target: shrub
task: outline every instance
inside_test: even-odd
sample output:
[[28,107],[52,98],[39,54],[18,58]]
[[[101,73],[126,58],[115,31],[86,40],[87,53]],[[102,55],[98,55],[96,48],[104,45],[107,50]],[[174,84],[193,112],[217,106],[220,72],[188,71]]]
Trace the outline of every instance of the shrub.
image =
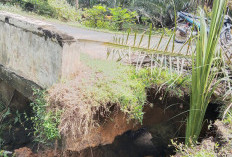
[[76,9],[69,4],[66,0],[49,0],[47,1],[50,6],[54,12],[53,17],[58,18],[56,19],[71,21],[75,21],[79,20],[80,16],[80,15],[76,10]]
[[23,8],[23,10],[34,12],[37,14],[42,15],[43,15],[61,20],[70,21],[75,21],[79,20],[80,16],[79,12],[73,7],[65,0],[14,0],[10,3],[16,5],[17,4]]
[[89,9],[85,9],[84,17],[85,15],[84,24],[85,25],[89,27],[99,28],[114,29],[119,30],[123,30],[123,24],[126,22],[130,23],[134,21],[136,14],[137,16],[136,12],[131,12],[127,9],[124,9],[120,7],[114,8],[109,8],[111,16],[107,16],[107,7],[103,5],[96,5],[92,7],[94,8]]
[[123,24],[126,22],[130,23],[133,22],[137,14],[134,10],[134,12],[131,12],[127,9],[126,8],[124,9],[120,7],[115,7],[117,8],[109,8],[110,12],[112,15],[112,21],[114,25],[115,25],[118,30],[123,30]]
[[93,6],[93,8],[89,9],[85,9],[84,15],[85,17],[84,21],[84,25],[91,27],[106,28],[109,26],[109,22],[106,20],[105,19],[106,14],[107,10],[106,6],[100,5],[95,5],[97,6]]
[[172,140],[171,141],[172,145],[175,147],[177,154],[176,153],[175,157],[179,156],[184,157],[217,157],[217,153],[214,152],[214,148],[216,150],[218,148],[218,144],[216,143],[211,142],[213,141],[207,140],[203,141],[201,145],[195,146],[196,145],[191,145],[187,146],[182,143],[177,143]]

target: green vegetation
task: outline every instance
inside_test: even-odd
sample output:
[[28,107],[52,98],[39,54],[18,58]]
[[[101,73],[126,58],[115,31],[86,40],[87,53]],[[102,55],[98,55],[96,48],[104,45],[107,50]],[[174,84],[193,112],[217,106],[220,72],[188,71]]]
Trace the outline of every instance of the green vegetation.
[[31,103],[31,106],[33,110],[33,114],[31,117],[27,117],[26,115],[27,120],[31,120],[33,125],[33,129],[34,141],[45,145],[49,145],[53,144],[54,140],[56,140],[60,139],[60,135],[59,132],[58,127],[60,120],[61,111],[57,109],[55,110],[49,109],[49,104],[47,103],[45,91],[43,91],[36,89],[38,90],[34,90],[35,99],[33,103]]
[[3,157],[8,157],[8,155],[9,153],[5,151],[1,150],[0,151],[0,156]]
[[192,1],[188,0],[172,0],[174,1],[166,0],[137,0],[115,0],[110,1],[92,0],[79,0],[80,7],[84,7],[91,8],[95,5],[100,4],[105,5],[111,8],[119,7],[126,8],[131,11],[136,11],[140,18],[138,21],[139,24],[144,24],[148,21],[154,25],[158,26],[162,25],[163,26],[169,26],[173,24],[174,22],[174,9],[173,5],[175,4],[176,6],[176,10],[186,10],[190,11],[194,10],[195,7],[189,7],[192,6],[196,6],[196,4],[200,2],[196,0]]
[[230,105],[229,108],[228,108],[224,111],[227,112],[223,114],[225,114],[223,118],[224,118],[223,121],[225,124],[232,126],[232,108]]
[[[9,138],[13,138],[17,137],[15,135],[18,129],[19,130],[23,127],[24,127],[24,123],[23,121],[24,119],[23,114],[22,114],[17,110],[16,110],[11,106],[10,105],[12,104],[10,104],[12,100],[11,100],[8,105],[2,105],[5,104],[1,102],[0,105],[0,156],[4,156],[4,157],[9,155],[10,157],[11,152],[5,151],[3,151],[9,147],[6,146],[6,142],[5,140]],[[6,132],[8,136],[12,136],[10,137],[6,137]],[[15,129],[16,127],[17,129]]]
[[110,12],[112,15],[112,23],[116,29],[117,28],[119,30],[123,30],[123,25],[125,22],[130,24],[131,23],[135,21],[135,18],[137,14],[135,13],[137,12],[131,12],[127,9],[125,8],[117,7],[115,8],[109,8]]
[[205,17],[203,11],[200,12],[201,18],[201,28],[197,42],[196,56],[193,54],[192,61],[192,78],[190,108],[189,116],[187,121],[186,136],[186,144],[195,143],[197,142],[199,136],[204,122],[204,118],[205,114],[207,108],[212,94],[217,83],[213,86],[213,82],[217,74],[218,70],[217,66],[219,62],[217,58],[216,51],[220,34],[222,23],[221,17],[223,17],[223,12],[226,6],[226,0],[215,0],[214,2],[212,14],[212,20],[210,26],[210,31],[208,36],[207,33],[207,28],[204,17]]
[[[110,8],[105,7],[107,6],[101,5],[96,5],[89,9],[85,9],[84,16],[85,16],[84,21],[83,23],[87,26],[96,28],[102,28],[114,30],[123,30],[123,25],[126,21],[127,24],[132,22],[135,21],[136,12],[131,12],[125,8],[126,9],[120,8],[122,7]],[[110,14],[109,15],[108,10],[110,10]]]
[[[33,112],[33,117],[27,117],[33,124],[33,133],[35,142],[41,143],[45,145],[51,145],[62,137],[60,134],[64,130],[78,131],[79,135],[84,135],[80,133],[85,129],[89,127],[94,113],[75,114],[83,111],[91,113],[95,107],[96,113],[100,107],[106,108],[115,105],[122,111],[128,115],[128,120],[132,119],[142,123],[143,119],[143,108],[146,103],[146,89],[151,88],[156,88],[158,93],[161,90],[174,94],[178,97],[182,97],[186,89],[191,92],[189,116],[187,120],[186,136],[185,145],[175,145],[184,156],[204,157],[211,156],[215,156],[215,152],[208,151],[201,148],[196,151],[190,151],[197,143],[204,121],[204,116],[214,90],[219,81],[215,83],[216,78],[218,74],[220,63],[220,55],[217,51],[217,48],[222,24],[221,20],[226,4],[226,0],[214,0],[213,11],[206,13],[211,17],[210,32],[207,34],[207,27],[205,22],[203,10],[200,11],[201,19],[201,29],[197,38],[196,47],[196,55],[192,55],[192,76],[188,76],[182,75],[186,60],[180,60],[188,56],[189,52],[174,52],[174,32],[169,30],[175,23],[175,11],[185,10],[191,6],[204,5],[203,1],[191,0],[143,0],[126,0],[105,1],[95,0],[79,1],[81,9],[71,0],[9,0],[6,5],[0,4],[0,9],[9,10],[13,9],[20,12],[25,11],[31,14],[36,14],[57,19],[63,21],[72,21],[76,23],[81,23],[88,27],[120,31],[122,31],[130,27],[135,28],[134,41],[131,46],[128,40],[131,33],[128,33],[127,39],[119,38],[114,38],[114,46],[130,50],[146,55],[150,57],[150,67],[143,67],[141,63],[137,63],[136,67],[130,65],[126,66],[114,61],[106,61],[93,59],[86,55],[81,54],[81,61],[87,65],[91,70],[91,76],[87,79],[84,78],[81,85],[78,84],[78,89],[81,93],[74,95],[77,97],[81,95],[81,99],[74,103],[70,103],[74,109],[70,107],[64,106],[61,110],[56,107],[51,107],[46,99],[46,92],[37,90],[34,91],[36,99],[31,105]],[[0,105],[0,136],[9,123],[2,124],[2,120],[10,114],[10,110]],[[155,32],[162,32],[159,43],[152,45],[152,36],[154,26],[159,30]],[[228,110],[224,123],[232,125],[232,111]],[[163,42],[165,29],[171,37],[165,41],[165,50],[159,45]],[[159,60],[155,60],[156,51],[163,55],[162,58],[169,59],[164,62]],[[148,42],[142,47],[145,36],[148,32]],[[16,123],[20,121],[19,115],[11,119]],[[77,115],[84,119],[82,119],[73,124],[73,119],[78,118]],[[67,108],[69,109],[62,121],[63,112]],[[143,35],[138,35],[137,31],[142,28]],[[196,7],[192,7],[188,11],[192,12],[196,10]],[[4,141],[0,138],[0,149]],[[173,40],[172,50],[168,49]],[[175,62],[178,63],[176,67],[171,64]],[[150,25],[150,31],[145,31]],[[68,113],[74,113],[72,118]],[[84,108],[77,109],[78,105]],[[61,123],[63,127],[61,131],[60,127]],[[157,66],[152,64],[154,63],[158,63]],[[177,72],[171,69],[178,69]],[[160,27],[165,27],[160,31]],[[207,12],[210,7],[205,9]],[[91,106],[86,108],[82,106]],[[73,127],[71,125],[77,125]]]
[[0,151],[2,148],[3,143],[4,145],[4,141],[2,137],[3,131],[7,128],[8,124],[7,123],[3,123],[3,121],[9,114],[9,109],[5,109],[7,108],[1,103],[0,104],[0,126],[1,124],[0,131]]
[[81,58],[82,62],[84,63],[96,72],[101,73],[101,77],[94,85],[88,86],[85,88],[89,93],[98,105],[104,104],[103,105],[110,103],[111,104],[115,104],[119,105],[122,111],[128,114],[130,119],[136,119],[142,122],[143,114],[142,109],[143,111],[143,106],[146,100],[145,85],[141,80],[136,77],[135,71],[133,67],[124,66],[119,63],[110,61],[105,61],[92,59],[82,53]]
[[92,81],[97,79],[96,83],[90,85],[86,87],[84,91],[88,93],[92,99],[94,99],[98,106],[102,104],[118,104],[123,112],[127,113],[130,119],[134,119],[138,120],[142,123],[143,115],[143,107],[146,101],[146,88],[151,88],[157,86],[162,86],[166,85],[166,90],[173,90],[177,96],[182,96],[184,91],[180,90],[188,87],[190,79],[186,75],[186,77],[176,74],[172,74],[168,71],[156,69],[151,73],[151,69],[143,69],[137,72],[133,66],[125,66],[120,63],[112,61],[107,61],[92,59],[86,55],[82,54],[81,57],[82,62],[87,65],[97,73],[101,73],[100,78],[96,79],[93,75]]
[[14,9],[20,10],[20,8],[23,10],[36,13],[36,14],[41,15],[48,17],[55,18],[64,21],[77,21],[80,17],[80,13],[73,7],[65,0],[18,0],[13,0],[8,2],[10,3],[8,4],[12,4],[16,7],[11,8]]
[[105,21],[105,16],[106,10],[107,12],[106,6],[98,5],[90,9],[85,9],[85,14],[84,12],[85,17],[86,17],[84,21],[83,20],[84,25],[91,27],[106,28],[110,27],[109,26],[109,22],[107,21]]
[[[162,1],[158,0],[148,0],[142,1],[138,0],[128,1],[123,1],[119,0],[111,1],[89,0],[85,1],[79,0],[79,4],[77,4],[72,0],[4,0],[3,3],[9,6],[0,6],[0,8],[7,10],[26,11],[29,13],[33,13],[47,17],[58,19],[64,21],[72,21],[76,23],[82,23],[84,26],[102,29],[105,29],[117,31],[124,31],[128,29],[128,28],[132,28],[136,31],[143,31],[148,28],[151,22],[155,26],[160,27],[164,26],[173,27],[174,23],[174,4],[177,11],[181,10],[185,10],[197,2],[186,0],[175,0],[171,1],[167,0]],[[78,9],[78,5],[80,8]]]
[[75,8],[68,4],[66,0],[47,0],[48,5],[52,8],[53,12],[52,16],[50,16],[61,20],[68,21],[76,21],[80,19],[80,14]]
[[223,121],[225,124],[232,125],[232,111],[229,111],[226,117]]
[[[175,143],[172,139],[172,144],[175,148],[177,153],[178,153],[179,156],[184,157],[217,157],[218,155],[218,154],[214,152],[215,151],[213,150],[218,148],[218,145],[217,144],[213,144],[213,145],[211,143],[207,143],[210,145],[208,147],[207,144],[203,146],[203,145],[198,146],[196,147],[195,145],[191,145],[187,146],[182,143],[179,144]],[[213,146],[213,148],[211,147]]]

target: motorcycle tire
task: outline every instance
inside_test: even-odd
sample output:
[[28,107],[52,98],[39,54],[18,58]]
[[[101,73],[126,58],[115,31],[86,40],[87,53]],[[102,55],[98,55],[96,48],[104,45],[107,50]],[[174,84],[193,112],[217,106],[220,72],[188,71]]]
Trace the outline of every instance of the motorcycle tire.
[[220,36],[220,39],[222,42],[226,47],[231,45],[232,43],[232,35],[230,29],[225,30]]
[[175,33],[175,42],[180,43],[186,43],[189,39],[191,34],[191,30],[189,26],[186,26],[186,24],[179,24],[181,23],[177,24],[176,30]]

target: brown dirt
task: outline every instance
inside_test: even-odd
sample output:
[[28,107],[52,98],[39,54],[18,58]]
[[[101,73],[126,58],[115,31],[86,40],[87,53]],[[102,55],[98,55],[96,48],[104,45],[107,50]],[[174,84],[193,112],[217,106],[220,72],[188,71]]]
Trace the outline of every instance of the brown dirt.
[[98,127],[90,129],[89,133],[85,135],[80,139],[76,139],[71,136],[70,136],[65,139],[66,147],[68,150],[73,151],[80,151],[90,147],[96,147],[100,145],[112,144],[115,139],[115,137],[121,135],[125,132],[129,130],[135,129],[136,127],[134,126],[132,121],[128,122],[126,117],[125,114],[120,111],[120,112],[110,116],[111,118],[106,119],[104,123]]
[[24,148],[17,149],[14,151],[15,157],[61,157],[61,153],[60,152],[56,152],[53,150],[49,150],[49,149],[44,151],[40,151],[37,153],[33,153],[31,149],[27,147],[22,147]]
[[[80,151],[104,145],[112,144],[115,140],[115,138],[130,130],[137,130],[142,127],[147,127],[151,129],[153,133],[151,134],[158,134],[159,138],[163,138],[168,139],[174,136],[173,130],[166,126],[166,122],[174,116],[186,110],[183,106],[184,100],[170,98],[167,103],[158,98],[164,95],[153,96],[157,89],[148,92],[148,101],[154,105],[152,107],[147,104],[144,108],[145,116],[144,114],[143,126],[133,121],[128,122],[126,114],[121,112],[116,104],[104,104],[101,106],[93,106],[94,103],[90,95],[84,91],[80,87],[83,83],[92,84],[99,79],[101,79],[101,74],[95,73],[85,65],[81,65],[78,75],[74,80],[58,84],[49,90],[49,97],[48,99],[53,109],[56,108],[62,109],[64,112],[61,117],[61,122],[59,128],[63,139],[62,143],[66,150],[73,151]],[[174,103],[179,103],[178,106],[171,107],[166,110],[166,104],[171,104]],[[175,120],[182,120],[180,117]],[[168,135],[164,134],[169,130]],[[154,127],[152,126],[159,124],[161,124]],[[95,79],[93,82],[93,74]]]
[[[232,138],[231,134],[232,132],[232,126],[227,125],[222,122],[223,121],[217,120],[212,126],[208,133],[210,136],[204,138],[201,142],[201,143],[193,147],[188,148],[184,148],[185,152],[179,152],[173,157],[179,157],[183,156],[183,153],[188,153],[192,155],[193,157],[196,152],[201,152],[205,151],[209,152],[215,156],[222,157],[226,156],[231,157],[232,155],[232,144],[231,146]],[[179,146],[178,149],[180,149]]]
[[[50,89],[49,94],[49,101],[51,105],[55,108],[59,108],[65,111],[62,115],[61,119],[60,130],[63,140],[63,144],[67,150],[74,151],[79,151],[95,147],[102,145],[112,144],[117,136],[119,136],[126,132],[130,130],[136,130],[140,128],[145,126],[150,128],[154,125],[166,122],[174,116],[184,111],[183,102],[179,99],[174,100],[172,99],[168,102],[164,102],[157,97],[153,100],[154,96],[150,95],[152,98],[152,100],[147,100],[153,104],[153,106],[146,105],[144,108],[145,116],[144,114],[143,126],[133,121],[128,122],[126,114],[121,112],[119,108],[115,105],[106,104],[100,107],[96,107],[90,106],[94,103],[88,95],[84,95],[80,88],[80,87],[84,79],[84,83],[95,83],[91,79],[93,72],[87,67],[82,65],[82,69],[75,80],[69,81],[64,84],[59,84]],[[172,108],[165,110],[165,104],[171,103],[180,102],[181,105],[177,106],[175,110]],[[166,136],[164,133],[168,128],[165,127],[162,133],[165,137],[164,138],[170,137],[171,135]],[[156,126],[153,130],[154,134],[157,133]],[[148,94],[154,94],[156,92],[152,91]],[[99,78],[102,76],[98,73],[97,76]],[[179,117],[178,120],[182,120]]]
[[94,103],[91,97],[80,88],[84,84],[93,84],[96,79],[93,82],[92,78],[93,76],[98,79],[101,78],[101,74],[95,73],[89,68],[87,66],[81,65],[81,67],[77,77],[73,80],[67,82],[63,84],[58,84],[49,90],[49,95],[48,99],[53,109],[59,108],[65,111],[61,117],[61,122],[59,128],[64,140],[63,143],[66,149],[75,151],[79,151],[85,149],[89,147],[95,147],[99,145],[103,145],[112,143],[115,137],[124,133],[125,132],[134,128],[132,121],[128,122],[125,114],[121,112],[117,105],[104,104],[101,106],[94,106]]
[[16,151],[14,152],[16,157],[36,157],[38,156],[34,155],[31,149],[26,147],[24,147],[22,148],[14,150]]

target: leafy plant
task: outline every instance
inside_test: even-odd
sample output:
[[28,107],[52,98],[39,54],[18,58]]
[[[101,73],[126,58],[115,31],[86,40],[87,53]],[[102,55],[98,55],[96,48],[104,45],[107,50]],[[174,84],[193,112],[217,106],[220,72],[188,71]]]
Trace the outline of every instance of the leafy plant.
[[132,11],[136,11],[140,17],[147,18],[149,19],[146,21],[152,22],[155,26],[155,24],[159,24],[162,26],[169,26],[174,24],[174,13],[175,15],[174,6],[175,5],[177,11],[183,10],[187,10],[191,11],[197,8],[197,5],[194,5],[196,1],[184,0],[114,0],[110,1],[94,0],[88,0],[92,2],[88,3],[85,3],[89,1],[80,0],[80,5],[84,4],[89,6],[90,7],[94,4],[103,4],[109,7],[115,8],[118,7],[126,8]]
[[75,9],[76,8],[72,6],[65,0],[47,0],[48,5],[50,6],[53,11],[54,11],[53,16],[54,17],[61,20],[70,21],[78,21],[80,18],[80,13]]
[[216,49],[218,45],[218,40],[219,40],[222,23],[223,12],[226,5],[226,0],[215,0],[214,2],[212,14],[212,20],[210,26],[210,31],[207,36],[207,27],[205,22],[204,15],[203,11],[200,12],[201,18],[201,28],[197,42],[196,49],[196,55],[192,55],[192,86],[191,84],[192,90],[191,94],[190,107],[189,116],[187,122],[186,135],[186,139],[185,141],[188,146],[191,143],[196,143],[200,134],[204,121],[204,116],[209,103],[210,99],[215,87],[216,87],[217,83],[213,86],[213,82],[217,74],[217,68],[218,60],[216,57]]
[[228,106],[224,113],[223,118],[223,122],[226,124],[228,124],[232,126],[232,102],[229,106],[229,108]]
[[12,152],[1,150],[0,151],[0,156],[3,157],[7,157],[12,156]]
[[107,9],[106,6],[102,5],[95,5],[97,6],[93,6],[93,8],[89,9],[85,9],[84,16],[85,16],[84,23],[87,26],[91,27],[106,28],[109,26],[109,22],[106,20],[105,19]]
[[[217,157],[217,153],[214,152],[210,146],[208,149],[207,146],[201,145],[196,147],[195,145],[191,145],[187,146],[182,143],[177,143],[172,140],[171,139],[172,144],[175,148],[177,153],[178,153],[178,156],[187,157]],[[214,146],[216,148],[212,148],[215,149],[218,148],[218,144],[214,144]],[[212,145],[211,142],[210,144]]]
[[11,114],[10,111],[9,106],[6,106],[2,104],[4,103],[0,103],[0,127],[1,125],[0,130],[0,150],[4,143],[4,140],[2,136],[3,133],[7,128],[11,122],[10,121],[6,122],[3,121],[7,118],[5,117],[9,116]]
[[45,91],[35,90],[34,89],[34,94],[36,98],[32,104],[31,102],[31,106],[33,110],[33,115],[32,117],[27,117],[27,119],[30,118],[33,124],[33,129],[34,141],[40,143],[49,145],[50,144],[55,140],[61,139],[60,138],[60,136],[58,127],[60,120],[61,111],[59,110],[55,110],[55,111],[47,109],[49,108],[49,105],[46,100],[45,97],[46,96]]
[[130,23],[136,20],[135,19],[135,18],[137,14],[136,11],[132,12],[131,12],[127,9],[125,8],[117,7],[115,8],[109,8],[110,12],[112,15],[112,21],[114,25],[115,25],[118,30],[123,30],[123,25],[125,22]]
[[14,5],[20,5],[23,10],[33,12],[37,14],[42,15],[49,17],[55,18],[60,20],[69,21],[75,21],[79,20],[80,16],[80,13],[65,0],[13,0],[11,3]]

